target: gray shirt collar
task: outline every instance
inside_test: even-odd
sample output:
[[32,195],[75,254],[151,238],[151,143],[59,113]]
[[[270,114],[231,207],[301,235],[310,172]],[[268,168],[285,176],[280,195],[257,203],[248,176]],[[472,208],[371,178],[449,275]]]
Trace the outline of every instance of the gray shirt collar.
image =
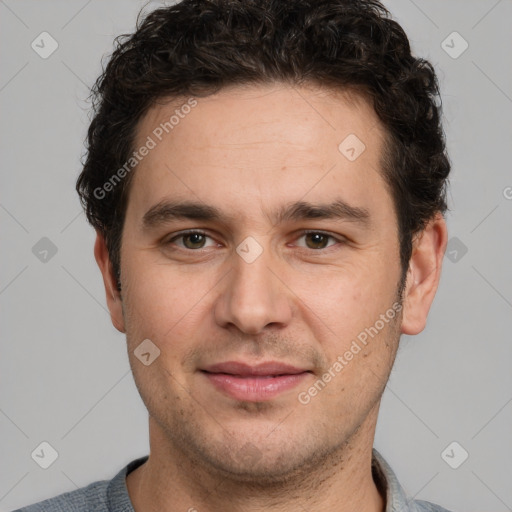
[[[382,495],[386,497],[386,505],[385,512],[415,512],[422,509],[416,507],[416,503],[406,495],[396,476],[391,468],[377,450],[373,447],[372,454],[372,474],[378,488]],[[147,455],[131,462],[120,471],[110,482],[107,491],[107,495],[108,507],[111,512],[134,512],[129,496],[126,484],[126,476],[149,459]]]

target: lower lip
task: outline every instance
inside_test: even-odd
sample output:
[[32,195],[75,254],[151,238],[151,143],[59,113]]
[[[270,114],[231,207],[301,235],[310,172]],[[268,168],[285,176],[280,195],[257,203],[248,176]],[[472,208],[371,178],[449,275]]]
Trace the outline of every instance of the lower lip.
[[295,387],[307,377],[311,374],[307,372],[296,374],[291,374],[276,376],[258,376],[242,377],[229,374],[203,372],[204,374],[215,387],[222,392],[237,400],[246,401],[263,401],[271,399],[282,393]]

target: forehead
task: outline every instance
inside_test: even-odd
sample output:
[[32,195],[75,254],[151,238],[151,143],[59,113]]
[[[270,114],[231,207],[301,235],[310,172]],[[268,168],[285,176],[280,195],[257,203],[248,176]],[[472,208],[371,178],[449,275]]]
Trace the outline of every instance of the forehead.
[[311,86],[297,87],[278,85],[231,87],[204,98],[179,98],[154,106],[139,123],[135,147],[141,147],[150,140],[153,147],[138,164],[131,187],[129,204],[144,213],[155,204],[170,199],[195,199],[236,211],[236,218],[241,219],[268,208],[273,209],[280,204],[305,199],[315,202],[324,202],[329,196],[344,199],[348,204],[390,207],[389,194],[380,173],[383,130],[373,108],[360,95]]
[[137,132],[137,140],[142,143],[146,135],[151,135],[155,140],[176,147],[186,138],[188,147],[206,149],[210,146],[223,147],[232,151],[237,151],[236,144],[252,144],[256,151],[272,139],[275,144],[295,146],[296,151],[308,151],[311,145],[322,141],[333,144],[336,150],[338,141],[347,131],[369,141],[369,132],[374,131],[379,135],[381,127],[375,112],[364,96],[352,89],[336,90],[310,85],[300,87],[277,83],[273,84],[234,86],[227,87],[215,94],[203,98],[183,97],[160,101],[148,111],[139,124]]

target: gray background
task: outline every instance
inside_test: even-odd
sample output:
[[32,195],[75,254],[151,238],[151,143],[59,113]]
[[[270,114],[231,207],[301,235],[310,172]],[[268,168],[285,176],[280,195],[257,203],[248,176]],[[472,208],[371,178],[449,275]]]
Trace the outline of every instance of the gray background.
[[[69,1],[0,0],[0,144],[1,154],[0,219],[2,234],[0,277],[1,347],[0,427],[3,439],[0,448],[0,510],[5,511],[110,477],[129,461],[149,452],[146,412],[131,376],[123,336],[113,329],[105,305],[102,283],[93,258],[94,231],[86,224],[74,188],[88,122],[88,88],[100,72],[101,57],[111,51],[113,36],[132,31],[141,1]],[[436,502],[456,511],[512,511],[512,345],[511,341],[512,315],[512,195],[511,152],[512,75],[510,66],[512,1],[394,0],[386,3],[408,34],[415,53],[431,60],[438,70],[443,93],[445,127],[453,168],[449,195],[451,211],[447,216],[451,241],[445,261],[441,285],[424,332],[416,337],[404,336],[393,373],[383,399],[375,445],[387,459],[410,494]],[[458,469],[452,469],[440,455],[451,442],[457,441],[470,455]],[[44,471],[30,455],[45,440],[59,453],[56,461]],[[45,30],[60,44],[51,56],[43,60],[30,45]],[[58,252],[44,254],[46,241],[33,248],[43,236],[51,240]],[[449,56],[463,49],[463,40],[449,35],[456,30],[470,46],[456,58]],[[450,453],[452,463],[460,459],[460,447]],[[161,3],[146,2],[148,11]]]

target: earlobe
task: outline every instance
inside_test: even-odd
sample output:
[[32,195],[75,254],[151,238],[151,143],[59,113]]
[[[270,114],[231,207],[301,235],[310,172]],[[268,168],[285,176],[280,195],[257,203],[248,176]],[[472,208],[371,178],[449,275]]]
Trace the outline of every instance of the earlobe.
[[401,330],[403,334],[413,335],[418,334],[425,328],[428,313],[437,290],[441,274],[442,264],[447,242],[447,232],[446,223],[441,213],[438,213],[414,239],[412,254],[410,259],[403,304],[403,313]]
[[125,329],[121,297],[116,285],[116,281],[104,237],[101,233],[97,232],[96,240],[94,248],[94,253],[96,261],[102,274],[106,295],[107,306],[110,312],[112,323],[117,330],[124,333]]

